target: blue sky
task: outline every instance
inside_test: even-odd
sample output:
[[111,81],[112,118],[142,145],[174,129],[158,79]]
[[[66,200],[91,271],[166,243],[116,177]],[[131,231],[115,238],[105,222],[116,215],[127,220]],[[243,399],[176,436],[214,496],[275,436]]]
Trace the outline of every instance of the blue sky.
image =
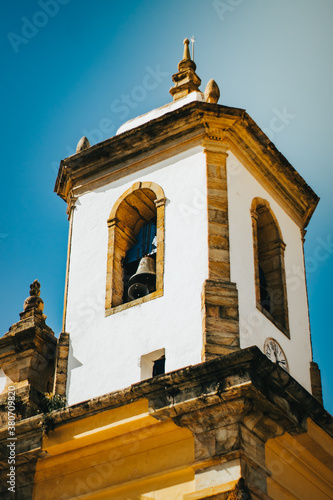
[[[182,39],[195,35],[195,59],[203,90],[209,78],[214,78],[221,88],[221,104],[245,109],[322,199],[308,227],[305,249],[314,359],[321,367],[326,409],[333,413],[331,308],[333,275],[332,172],[333,102],[332,98],[333,76],[332,47],[333,43],[333,4],[331,0],[173,0],[165,1],[55,0],[2,2],[0,19],[2,64],[1,91],[1,140],[2,144],[0,245],[1,295],[0,335],[6,332],[11,324],[17,321],[31,282],[36,278],[40,281],[47,322],[58,336],[61,329],[68,227],[65,203],[53,192],[59,161],[73,153],[79,139],[86,134],[93,144],[112,136],[123,121],[170,102],[171,75],[177,71],[177,64],[182,57]],[[158,85],[139,100],[132,101],[121,114],[114,103],[141,85],[148,67],[159,74]],[[278,113],[285,118],[278,130],[272,125]]]

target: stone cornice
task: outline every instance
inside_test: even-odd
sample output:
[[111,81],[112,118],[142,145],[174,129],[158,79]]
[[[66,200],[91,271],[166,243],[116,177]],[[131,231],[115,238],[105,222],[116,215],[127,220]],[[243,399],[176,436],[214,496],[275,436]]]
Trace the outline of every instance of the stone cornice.
[[219,144],[226,146],[240,158],[256,177],[263,181],[268,190],[281,202],[302,229],[306,226],[318,202],[319,198],[245,111],[241,109],[195,101],[140,126],[113,137],[79,153],[62,160],[54,190],[69,203],[70,197],[141,169],[153,163],[174,155],[191,147],[214,142],[216,148]]
[[[284,370],[270,361],[257,347],[251,347],[207,362],[155,377],[133,385],[125,389],[83,402],[47,415],[54,429],[47,438],[43,434],[43,415],[36,415],[17,422],[15,435],[17,478],[24,477],[24,484],[17,484],[20,498],[32,499],[32,488],[39,484],[42,488],[44,473],[49,475],[51,483],[60,471],[72,470],[73,456],[84,456],[88,466],[87,473],[99,466],[95,458],[111,449],[114,457],[114,451],[126,444],[131,455],[124,455],[124,467],[127,457],[137,453],[137,448],[146,438],[162,436],[162,444],[171,431],[178,431],[172,438],[180,439],[183,448],[185,438],[189,440],[189,453],[185,455],[185,461],[166,471],[192,470],[199,474],[215,465],[229,463],[237,460],[251,492],[257,498],[266,498],[266,478],[272,474],[264,463],[264,445],[276,438],[284,445],[286,434],[292,446],[282,452],[300,448],[297,439],[305,449],[305,459],[309,451],[324,464],[331,458],[325,447],[333,433],[333,419],[323,408],[321,404],[304,389]],[[0,430],[0,483],[5,484],[8,453],[8,428],[3,426]],[[187,498],[210,498],[212,490],[203,489]],[[111,487],[125,486],[123,479],[117,484],[117,479]],[[236,485],[232,484],[226,489],[213,491],[229,491]],[[328,471],[319,484],[324,484]]]
[[[266,415],[284,431],[294,434],[306,432],[307,422],[309,418],[330,435],[333,436],[333,418],[314,397],[309,394],[297,381],[281,368],[270,361],[257,347],[253,346],[210,361],[165,374],[133,385],[125,389],[101,396],[52,413],[53,420],[56,426],[97,414],[101,412],[143,399],[149,400],[150,415],[160,420],[171,418],[177,420],[184,415],[199,411],[210,406],[222,405],[223,413],[236,406],[245,415],[257,414]],[[37,415],[16,424],[16,436],[41,427],[41,417]],[[0,442],[7,437],[7,427],[0,429]]]
[[319,197],[314,192],[306,182],[263,132],[249,115],[245,112],[244,119],[240,122],[235,124],[228,132],[230,149],[245,165],[273,196],[278,198],[284,208],[298,224],[303,230],[308,223],[319,201]]

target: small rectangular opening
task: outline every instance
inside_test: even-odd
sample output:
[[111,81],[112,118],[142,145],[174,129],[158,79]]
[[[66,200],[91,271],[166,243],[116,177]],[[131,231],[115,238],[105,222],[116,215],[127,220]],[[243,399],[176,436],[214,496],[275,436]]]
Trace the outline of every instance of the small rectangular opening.
[[141,371],[141,380],[144,380],[165,373],[165,349],[163,348],[158,350],[157,350],[142,356],[140,361]]
[[163,355],[162,357],[154,361],[153,362],[153,368],[152,375],[153,377],[165,373],[165,356]]

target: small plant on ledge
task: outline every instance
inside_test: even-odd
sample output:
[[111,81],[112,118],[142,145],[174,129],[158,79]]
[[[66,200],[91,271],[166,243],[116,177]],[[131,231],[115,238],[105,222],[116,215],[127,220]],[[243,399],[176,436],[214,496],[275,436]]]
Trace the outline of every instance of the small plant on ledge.
[[42,428],[44,432],[47,436],[49,432],[55,428],[55,424],[54,420],[52,416],[52,412],[66,407],[66,397],[58,394],[48,393],[44,393],[41,395],[40,406],[40,411],[43,412],[43,417]]

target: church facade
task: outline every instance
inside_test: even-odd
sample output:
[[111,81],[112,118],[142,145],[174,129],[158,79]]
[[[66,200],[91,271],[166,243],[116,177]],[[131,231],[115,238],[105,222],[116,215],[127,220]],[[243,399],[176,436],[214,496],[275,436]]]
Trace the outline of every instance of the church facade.
[[[212,79],[201,93],[200,82],[185,39],[184,55],[173,78],[172,103],[125,123],[114,137],[90,147],[87,137],[80,140],[76,154],[61,162],[54,191],[66,201],[70,228],[66,277],[63,329],[58,341],[45,322],[39,282],[33,283],[20,319],[0,340],[0,365],[4,382],[1,395],[2,425],[0,430],[3,498],[38,499],[219,499],[333,499],[333,418],[323,409],[319,368],[312,358],[303,247],[306,227],[318,202],[317,196],[244,110],[217,104],[220,90]],[[18,420],[15,431],[15,494],[8,489],[8,393],[15,392]]]

